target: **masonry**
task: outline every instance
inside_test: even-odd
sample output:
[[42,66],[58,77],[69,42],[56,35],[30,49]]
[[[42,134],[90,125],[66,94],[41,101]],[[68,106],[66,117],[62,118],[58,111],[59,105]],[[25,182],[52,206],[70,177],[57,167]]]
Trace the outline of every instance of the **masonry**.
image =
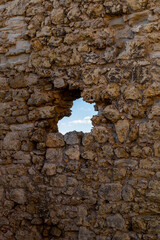
[[[160,0],[83,0],[0,0],[0,7],[0,182],[0,240],[52,240],[56,239],[73,240],[160,240],[160,103]],[[87,102],[96,104],[97,115],[92,118],[93,128],[90,133],[72,132],[63,135],[58,132],[57,124],[60,119],[71,114],[71,108],[74,100],[82,97]]]

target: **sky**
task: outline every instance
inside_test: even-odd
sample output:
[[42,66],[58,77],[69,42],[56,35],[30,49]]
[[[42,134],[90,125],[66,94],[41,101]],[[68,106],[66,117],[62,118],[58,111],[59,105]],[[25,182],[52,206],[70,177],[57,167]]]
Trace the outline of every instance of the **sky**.
[[90,119],[94,116],[92,115],[97,115],[97,113],[94,109],[94,104],[90,104],[85,102],[82,98],[78,99],[73,102],[72,112],[72,115],[69,117],[65,117],[58,122],[58,128],[60,133],[64,134],[68,132],[76,130],[77,131],[90,132],[92,127],[93,127]]

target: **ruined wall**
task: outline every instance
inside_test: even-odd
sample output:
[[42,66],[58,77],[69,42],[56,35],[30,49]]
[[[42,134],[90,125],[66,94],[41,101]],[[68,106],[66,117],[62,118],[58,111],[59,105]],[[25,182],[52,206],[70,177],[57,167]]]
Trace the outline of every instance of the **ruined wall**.
[[[56,239],[73,240],[160,240],[160,107],[159,103],[160,83],[160,0],[83,0],[0,0],[0,160],[0,240],[52,240]],[[96,104],[98,115],[91,118],[94,126],[91,132],[86,134],[74,132],[68,133],[64,136],[58,132],[57,122],[65,116],[69,116],[73,101],[81,96],[85,101]]]

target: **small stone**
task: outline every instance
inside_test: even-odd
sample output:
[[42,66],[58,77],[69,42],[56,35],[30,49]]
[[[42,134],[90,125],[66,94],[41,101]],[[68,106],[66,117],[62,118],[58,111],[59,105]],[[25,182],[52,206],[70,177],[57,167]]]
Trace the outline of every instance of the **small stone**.
[[120,114],[116,107],[114,105],[110,105],[106,107],[103,112],[103,115],[112,122],[115,122],[119,120],[120,116]]
[[78,145],[74,145],[76,146],[69,147],[65,152],[66,155],[72,160],[79,160],[80,156],[80,150]]
[[118,84],[114,83],[111,83],[107,85],[106,90],[107,93],[111,98],[115,98],[119,97],[120,93]]
[[127,0],[128,5],[134,10],[139,10],[144,6],[147,4],[148,0]]
[[132,201],[134,199],[135,191],[130,185],[127,185],[123,187],[122,192],[122,197],[124,200],[125,201]]
[[46,146],[52,148],[56,147],[54,148],[59,147],[63,147],[65,144],[63,137],[64,136],[60,133],[50,133],[47,135]]
[[91,231],[85,227],[80,227],[79,231],[78,240],[84,240],[89,239],[87,240],[95,239],[95,233]]
[[51,232],[52,235],[56,237],[60,237],[61,233],[61,230],[60,229],[56,227],[52,227]]
[[88,150],[85,151],[81,154],[82,158],[90,160],[94,160],[96,155],[94,151]]
[[3,146],[3,148],[8,150],[19,151],[21,147],[21,142],[19,138],[20,138],[18,133],[16,132],[11,132],[7,133],[7,134],[4,139]]
[[64,17],[64,10],[61,8],[56,8],[58,9],[53,9],[53,11],[51,13],[51,19],[53,24],[56,24],[63,23]]
[[106,183],[108,184],[103,184],[100,188],[98,192],[99,195],[102,199],[110,201],[117,201],[121,200],[121,195],[122,185],[118,183]]
[[129,129],[129,121],[127,120],[120,120],[115,124],[116,130],[116,131],[119,141],[122,143],[125,141],[128,135]]
[[107,227],[117,229],[115,230],[119,230],[124,231],[126,228],[125,220],[123,218],[120,214],[116,214],[112,216],[108,216],[106,220],[107,226]]
[[105,143],[109,138],[109,134],[108,130],[104,127],[100,126],[96,127],[94,127],[91,132],[95,139],[98,143]]
[[156,141],[154,144],[154,151],[155,157],[160,157],[160,141]]
[[4,189],[1,185],[0,187],[0,201],[1,201],[4,195]]
[[136,100],[140,98],[141,98],[141,96],[140,92],[136,87],[132,86],[128,86],[125,91],[124,94],[124,98],[128,100]]
[[61,175],[57,176],[54,180],[54,186],[57,187],[66,187],[67,181],[67,177],[64,175]]
[[71,132],[67,133],[66,133],[64,137],[64,139],[67,145],[68,143],[68,145],[79,144],[80,142],[80,140],[78,135],[76,131]]
[[51,176],[55,175],[56,173],[56,164],[50,163],[45,163],[43,167],[42,172],[43,174],[45,171],[46,175]]
[[61,149],[52,148],[48,148],[50,149],[47,149],[46,153],[46,157],[47,161],[57,164],[62,162],[62,159],[63,153]]
[[11,191],[10,196],[11,200],[12,200],[17,203],[20,204],[25,204],[27,200],[26,198],[26,194],[24,190],[25,189],[15,189]]
[[155,117],[160,117],[160,104],[158,105],[154,105],[151,110],[151,113],[149,115],[149,119],[151,119]]
[[54,87],[57,88],[61,88],[65,87],[66,84],[65,83],[63,79],[64,78],[56,78],[54,81]]

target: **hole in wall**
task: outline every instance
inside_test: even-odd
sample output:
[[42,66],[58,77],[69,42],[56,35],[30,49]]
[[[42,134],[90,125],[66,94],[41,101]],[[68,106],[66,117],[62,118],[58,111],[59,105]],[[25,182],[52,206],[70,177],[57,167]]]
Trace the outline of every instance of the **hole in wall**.
[[94,110],[94,104],[91,104],[84,101],[82,100],[84,99],[80,98],[74,101],[73,100],[73,105],[71,109],[72,114],[71,115],[70,117],[65,117],[58,122],[58,128],[60,133],[64,134],[71,131],[77,131],[77,132],[81,131],[85,133],[88,132],[90,132],[93,126],[91,120],[92,117],[98,113]]

